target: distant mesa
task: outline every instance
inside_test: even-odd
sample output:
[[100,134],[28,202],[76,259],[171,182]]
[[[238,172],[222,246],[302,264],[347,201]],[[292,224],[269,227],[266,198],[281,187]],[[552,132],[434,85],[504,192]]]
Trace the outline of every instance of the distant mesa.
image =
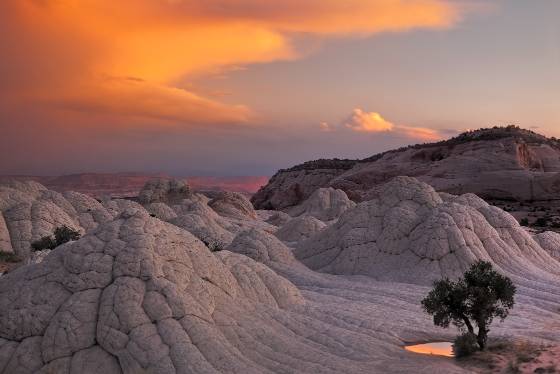
[[415,145],[389,151],[361,160],[351,160],[325,159],[307,162],[278,172],[251,199],[257,209],[284,209],[300,204],[320,188],[330,187],[343,190],[355,202],[368,200],[367,192],[373,187],[387,182],[396,176],[405,175],[412,176],[433,186],[437,191],[455,194],[474,193],[485,199],[497,199],[517,201],[550,200],[560,200],[560,141],[554,138],[548,138],[531,131],[512,126],[470,131],[448,140],[435,143]]
[[[32,180],[42,184],[49,189],[59,192],[74,191],[98,198],[106,196],[117,198],[136,197],[147,182],[157,179],[174,179],[166,174],[120,173],[83,173],[60,176],[43,176],[9,175],[0,176],[0,181],[16,180],[23,181]],[[194,176],[179,179],[187,180],[192,189],[206,191],[230,191],[251,194],[267,183],[269,178],[265,176],[214,177]]]

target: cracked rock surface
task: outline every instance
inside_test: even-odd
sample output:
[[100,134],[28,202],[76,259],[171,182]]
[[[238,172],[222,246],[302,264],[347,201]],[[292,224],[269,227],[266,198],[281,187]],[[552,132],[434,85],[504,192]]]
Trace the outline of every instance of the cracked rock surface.
[[[221,216],[196,194],[175,203],[152,202],[144,207],[130,200],[92,201],[80,196],[55,195],[35,184],[0,188],[2,214],[24,203],[56,205],[49,214],[69,219],[85,232],[83,237],[45,253],[42,262],[22,266],[0,277],[0,374],[235,373],[243,374],[280,373],[356,374],[389,373],[468,373],[453,360],[404,351],[404,344],[431,341],[452,341],[457,331],[438,328],[421,309],[420,300],[428,293],[430,280],[445,275],[456,276],[473,261],[480,258],[492,261],[498,270],[510,276],[518,288],[515,307],[505,323],[493,323],[491,337],[521,338],[544,344],[559,342],[558,307],[560,300],[560,265],[552,251],[558,237],[547,233],[530,237],[509,214],[470,194],[459,196],[437,194],[432,188],[412,178],[397,178],[384,187],[370,192],[373,199],[346,210],[338,220],[307,239],[300,240],[295,252],[274,235],[278,227],[266,222],[274,213],[261,211],[255,220]],[[228,235],[225,251],[211,252],[199,238],[205,228],[210,235]],[[47,224],[23,219],[22,232]],[[98,221],[95,210],[109,214]],[[42,212],[41,221],[51,216]]]
[[328,188],[320,188],[314,191],[309,198],[299,205],[288,209],[288,213],[293,217],[304,215],[304,214],[312,216],[323,221],[330,221],[338,219],[346,210],[353,208],[356,204],[350,200],[344,191],[330,187]]
[[[80,193],[70,192],[62,194],[49,190],[35,182],[13,182],[9,181],[0,185],[0,252],[12,252],[24,259],[30,255],[32,242],[44,236],[51,235],[57,227],[67,226],[81,233],[94,229],[100,224],[110,221],[117,213],[108,209],[96,200]],[[113,200],[111,204],[118,204]]]
[[296,243],[308,238],[314,235],[326,227],[327,227],[327,224],[320,220],[312,216],[306,215],[302,215],[287,222],[280,227],[274,234],[281,240],[285,242]]
[[410,177],[398,177],[374,191],[373,200],[364,202],[349,210],[334,224],[299,244],[295,256],[312,269],[335,274],[358,274],[367,275],[379,280],[404,282],[429,285],[432,281],[444,277],[454,278],[461,274],[475,261],[480,259],[492,261],[499,269],[519,279],[519,274],[532,273],[532,279],[525,282],[544,282],[560,275],[560,264],[525,231],[512,216],[498,208],[491,206],[475,195],[468,194],[443,200],[429,185]]

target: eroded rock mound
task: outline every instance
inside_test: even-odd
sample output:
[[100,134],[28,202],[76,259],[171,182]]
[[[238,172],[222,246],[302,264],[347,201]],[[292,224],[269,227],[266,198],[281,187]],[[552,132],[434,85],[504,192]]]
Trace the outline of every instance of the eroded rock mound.
[[359,274],[368,275],[380,280],[425,284],[442,277],[456,277],[463,273],[470,264],[479,259],[492,261],[499,268],[511,274],[528,273],[540,274],[545,278],[550,276],[543,273],[560,274],[560,265],[530,237],[512,216],[500,209],[489,205],[471,193],[444,202],[432,187],[413,178],[398,177],[378,189],[373,200],[362,203],[345,213],[338,222],[307,240],[300,243],[295,253],[297,258],[312,269],[338,274]]
[[217,196],[208,202],[208,205],[215,211],[222,216],[239,219],[256,219],[257,215],[251,202],[243,194],[232,192],[220,192]]
[[312,216],[304,215],[289,221],[280,227],[275,233],[276,237],[285,242],[299,242],[312,236],[323,229],[327,226],[324,222]]
[[165,203],[169,205],[178,204],[184,199],[188,199],[192,194],[190,187],[185,182],[174,179],[152,179],[145,184],[139,195],[138,200],[141,204],[160,203]]
[[554,232],[549,231],[535,235],[535,240],[539,243],[541,247],[549,253],[555,259],[560,261],[560,234]]
[[323,221],[329,221],[337,219],[347,210],[355,206],[356,204],[348,198],[345,192],[339,189],[327,188],[319,188],[306,200],[303,203],[288,210],[289,214],[294,217],[300,216],[306,214]]
[[[236,315],[252,314],[255,309],[265,310],[289,307],[304,302],[298,290],[291,283],[264,266],[244,256],[228,252],[215,256],[190,233],[151,217],[141,210],[129,210],[113,221],[105,224],[79,240],[57,248],[40,264],[22,267],[0,278],[0,366],[4,373],[141,373],[212,373],[216,372],[255,373],[263,372],[238,351],[225,321]],[[257,316],[252,323],[260,324]]]
[[[0,251],[7,252],[15,252],[20,258],[25,259],[29,256],[31,249],[31,243],[45,236],[52,235],[55,229],[62,226],[66,226],[83,234],[88,231],[94,229],[99,225],[112,220],[118,213],[118,209],[112,210],[91,197],[75,192],[66,192],[62,194],[49,190],[35,182],[5,181],[0,187]],[[118,205],[117,201],[111,201],[106,204]]]
[[276,237],[269,233],[255,229],[240,232],[226,249],[229,251],[242,254],[262,263],[267,264],[274,262],[285,264],[293,264],[295,261],[292,251]]

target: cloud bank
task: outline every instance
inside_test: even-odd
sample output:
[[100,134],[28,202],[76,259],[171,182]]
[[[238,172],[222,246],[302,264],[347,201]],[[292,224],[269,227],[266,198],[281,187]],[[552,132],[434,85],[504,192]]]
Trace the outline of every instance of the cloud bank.
[[414,28],[446,28],[457,22],[461,11],[451,2],[440,0],[312,0],[305,1],[241,0],[236,1],[222,0],[86,0],[80,1],[40,0],[3,0],[0,5],[0,79],[4,82],[0,88],[0,97],[10,107],[17,105],[28,108],[36,103],[84,113],[105,113],[115,116],[137,117],[160,121],[177,121],[186,126],[251,122],[252,113],[247,107],[217,101],[218,97],[208,97],[180,86],[185,78],[207,74],[223,67],[295,59],[301,56],[294,43],[300,33],[318,38],[365,36],[388,31],[405,31]]

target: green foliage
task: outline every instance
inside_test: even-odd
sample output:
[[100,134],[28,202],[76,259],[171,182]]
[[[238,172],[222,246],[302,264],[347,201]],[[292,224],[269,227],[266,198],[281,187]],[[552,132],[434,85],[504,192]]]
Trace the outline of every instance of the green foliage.
[[45,236],[40,239],[31,243],[31,247],[33,251],[40,251],[46,249],[53,249],[56,247],[56,243],[55,239],[51,236]]
[[423,309],[432,316],[435,325],[447,328],[451,323],[462,331],[466,329],[469,333],[474,334],[474,325],[478,326],[477,342],[482,351],[486,344],[489,327],[495,317],[499,318],[503,321],[508,315],[514,304],[514,296],[516,289],[511,280],[493,270],[491,263],[484,261],[477,261],[465,272],[463,277],[454,282],[446,278],[435,282],[434,287],[422,302]]
[[453,352],[456,358],[465,357],[471,355],[478,350],[477,339],[476,335],[469,332],[460,335],[455,338],[453,345]]
[[69,241],[78,240],[81,236],[79,232],[70,228],[66,226],[62,226],[55,229],[54,234],[57,247],[58,246],[65,243]]
[[38,240],[33,242],[31,245],[33,251],[38,251],[46,249],[53,249],[60,245],[73,240],[78,240],[80,237],[80,233],[73,229],[66,226],[62,226],[55,229],[54,233],[54,237],[51,235],[45,236]]

